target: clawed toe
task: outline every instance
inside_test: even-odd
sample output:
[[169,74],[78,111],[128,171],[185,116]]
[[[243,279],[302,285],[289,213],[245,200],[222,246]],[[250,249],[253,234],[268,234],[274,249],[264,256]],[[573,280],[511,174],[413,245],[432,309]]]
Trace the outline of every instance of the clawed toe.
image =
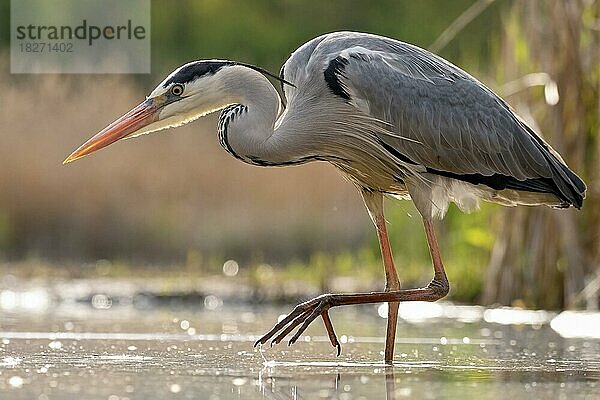
[[278,344],[298,326],[297,331],[288,342],[288,347],[296,342],[301,335],[318,316],[322,317],[330,342],[337,350],[337,356],[341,355],[341,346],[338,340],[327,310],[333,306],[332,295],[323,295],[304,303],[301,303],[292,310],[293,311],[275,325],[272,329],[256,341],[254,346],[265,343],[270,340],[270,345]]

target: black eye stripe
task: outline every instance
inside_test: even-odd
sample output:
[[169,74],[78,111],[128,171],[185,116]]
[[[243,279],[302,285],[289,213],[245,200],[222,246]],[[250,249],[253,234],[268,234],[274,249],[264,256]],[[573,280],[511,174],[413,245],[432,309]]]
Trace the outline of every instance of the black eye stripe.
[[164,83],[163,87],[167,87],[170,83],[188,83],[206,75],[213,75],[224,66],[233,65],[236,63],[228,61],[211,60],[207,61],[197,61],[189,63],[181,67],[168,79]]
[[291,83],[283,79],[283,78],[273,74],[259,67],[249,64],[238,62],[219,60],[206,60],[202,61],[194,61],[182,66],[171,74],[163,83],[163,88],[167,87],[171,84],[176,83],[185,84],[207,75],[215,75],[221,68],[236,65],[246,67],[257,71],[267,76],[269,76],[283,83],[296,87]]

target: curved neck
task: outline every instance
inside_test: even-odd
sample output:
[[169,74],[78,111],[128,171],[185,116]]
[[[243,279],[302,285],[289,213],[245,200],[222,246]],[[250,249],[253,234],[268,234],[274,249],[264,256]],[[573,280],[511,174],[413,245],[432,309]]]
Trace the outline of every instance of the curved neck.
[[[230,68],[221,78],[221,89],[233,106],[226,107],[222,112],[219,123],[219,135],[220,141],[224,148],[238,158],[251,163],[259,161],[275,162],[273,147],[269,140],[273,136],[275,123],[281,110],[281,101],[279,95],[271,83],[260,73],[251,69],[241,66]],[[234,107],[237,103],[241,107]]]

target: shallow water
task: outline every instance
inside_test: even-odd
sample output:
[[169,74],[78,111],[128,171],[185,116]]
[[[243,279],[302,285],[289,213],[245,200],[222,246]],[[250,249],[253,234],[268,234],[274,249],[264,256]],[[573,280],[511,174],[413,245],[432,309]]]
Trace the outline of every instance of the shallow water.
[[580,320],[581,314],[565,314],[557,318],[553,313],[455,306],[449,303],[431,303],[402,304],[394,364],[391,368],[382,363],[385,308],[374,306],[350,307],[331,311],[332,319],[342,343],[342,354],[338,358],[327,339],[321,322],[317,320],[292,348],[282,344],[255,350],[252,343],[290,308],[269,306],[253,307],[212,298],[197,307],[138,307],[97,302],[49,305],[39,308],[15,307],[3,309],[0,318],[0,398],[21,399],[106,399],[110,400],[175,398],[188,399],[312,399],[316,398],[363,399],[439,398],[584,399],[600,398],[600,340],[592,338],[563,337],[558,332],[576,332],[579,324],[583,333],[598,318],[598,314],[582,314],[589,319]]

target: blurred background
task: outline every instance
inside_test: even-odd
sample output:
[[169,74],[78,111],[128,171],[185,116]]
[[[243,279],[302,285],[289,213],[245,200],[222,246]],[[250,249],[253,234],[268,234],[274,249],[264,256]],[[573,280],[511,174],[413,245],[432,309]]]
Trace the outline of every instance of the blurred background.
[[[74,148],[140,101],[172,70],[190,60],[209,58],[240,60],[277,72],[290,53],[307,40],[326,32],[348,30],[371,32],[406,41],[431,50],[471,73],[507,100],[565,159],[589,186],[583,210],[556,211],[545,207],[508,209],[484,203],[480,211],[466,216],[453,207],[437,228],[452,288],[451,300],[467,303],[500,304],[557,309],[568,307],[597,308],[600,279],[600,2],[592,0],[548,1],[491,0],[421,1],[255,1],[189,0],[152,2],[152,73],[148,75],[10,75],[9,70],[9,0],[0,1],[0,53],[0,284],[4,287],[19,279],[44,281],[79,278],[159,277],[164,280],[203,281],[207,277],[236,277],[236,282],[247,282],[255,296],[279,298],[333,290],[371,290],[383,287],[383,273],[375,233],[358,193],[332,166],[322,163],[283,168],[261,168],[242,164],[221,150],[216,135],[217,114],[183,127],[125,141],[65,167],[60,163]],[[386,208],[397,266],[404,286],[424,285],[431,278],[431,267],[420,219],[410,202],[387,201]]]

